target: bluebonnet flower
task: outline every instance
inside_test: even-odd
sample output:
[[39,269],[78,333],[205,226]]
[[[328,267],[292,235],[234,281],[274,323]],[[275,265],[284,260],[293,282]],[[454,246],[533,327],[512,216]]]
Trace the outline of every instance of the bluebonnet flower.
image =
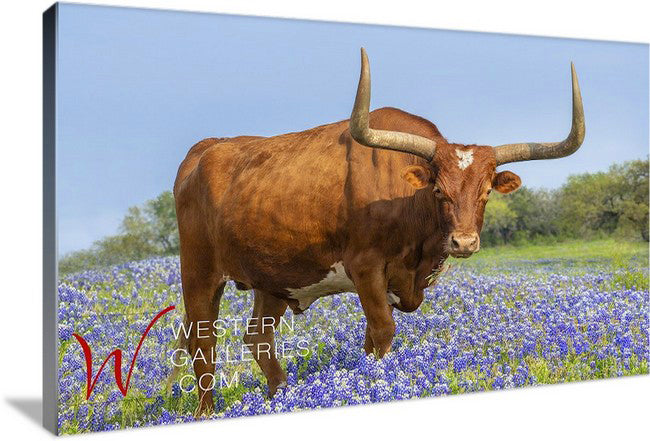
[[[397,331],[391,352],[381,360],[363,352],[366,322],[357,295],[341,294],[319,300],[304,314],[294,317],[294,330],[276,333],[276,343],[294,347],[301,339],[309,343],[308,357],[293,354],[279,361],[286,367],[288,385],[269,400],[266,396],[266,381],[254,363],[242,361],[218,364],[218,371],[239,382],[214,390],[215,412],[213,419],[365,403],[566,381],[569,370],[582,379],[646,372],[650,359],[648,344],[649,313],[648,292],[610,287],[611,272],[598,270],[585,274],[554,262],[524,262],[508,268],[482,269],[479,273],[463,267],[447,272],[432,289],[426,291],[422,308],[410,314],[394,313]],[[180,326],[183,314],[179,263],[176,257],[150,259],[66,276],[60,281],[58,310],[60,350],[58,375],[60,394],[58,427],[62,433],[81,432],[191,421],[197,404],[196,392],[183,391],[178,378],[167,393],[166,381],[171,371],[170,355],[175,343],[171,325]],[[112,362],[106,365],[89,401],[85,401],[86,368],[81,349],[71,336],[73,332],[83,335],[93,349],[93,373],[115,347],[123,350],[122,374],[125,379],[138,340],[153,316],[165,306],[177,305],[177,310],[163,317],[144,341],[125,398],[115,384]],[[244,320],[251,315],[252,294],[239,291],[229,283],[222,298],[220,318]],[[241,335],[233,332],[218,342],[241,348]],[[181,375],[194,376],[190,364],[181,368]]]

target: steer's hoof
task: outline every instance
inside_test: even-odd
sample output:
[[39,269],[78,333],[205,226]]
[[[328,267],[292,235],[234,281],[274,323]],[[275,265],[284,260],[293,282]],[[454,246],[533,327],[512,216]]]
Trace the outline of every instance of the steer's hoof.
[[278,389],[287,387],[287,383],[286,381],[282,381],[275,386],[269,385],[268,397],[271,398],[275,395]]
[[193,415],[194,419],[198,420],[203,419],[210,418],[215,413],[213,408],[207,408],[203,407],[202,409],[199,405],[195,411]]

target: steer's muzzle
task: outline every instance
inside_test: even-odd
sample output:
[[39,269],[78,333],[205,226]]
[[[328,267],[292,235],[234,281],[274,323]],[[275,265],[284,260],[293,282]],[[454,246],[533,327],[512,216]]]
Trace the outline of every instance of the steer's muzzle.
[[465,258],[468,257],[479,250],[480,246],[480,236],[476,233],[464,233],[454,232],[449,235],[448,246],[449,254],[455,257]]

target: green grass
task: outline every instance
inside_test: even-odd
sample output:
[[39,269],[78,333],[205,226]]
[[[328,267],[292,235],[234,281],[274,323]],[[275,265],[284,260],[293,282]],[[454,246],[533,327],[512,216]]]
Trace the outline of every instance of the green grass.
[[568,259],[578,261],[588,261],[601,260],[605,262],[627,262],[634,261],[638,265],[647,267],[648,261],[648,243],[644,242],[628,241],[613,239],[604,239],[591,241],[581,241],[575,240],[552,244],[540,245],[509,246],[511,245],[482,248],[480,252],[466,260],[456,259],[450,259],[453,263],[470,262],[482,263],[489,261],[497,260],[501,262],[512,261],[550,259]]
[[533,267],[544,267],[562,270],[571,267],[587,272],[604,270],[612,273],[610,284],[611,289],[630,289],[649,290],[649,252],[648,243],[644,242],[610,239],[587,241],[579,241],[575,240],[550,244],[535,244],[520,246],[508,246],[487,247],[468,259],[457,259],[451,258],[447,261],[453,266],[472,267],[479,271],[494,271],[498,272],[507,271],[509,263],[519,265],[523,263],[529,264]]

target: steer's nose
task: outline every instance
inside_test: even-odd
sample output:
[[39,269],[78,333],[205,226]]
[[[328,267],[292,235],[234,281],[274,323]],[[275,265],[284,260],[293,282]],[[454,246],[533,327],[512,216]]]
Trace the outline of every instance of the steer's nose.
[[467,257],[473,253],[478,251],[480,246],[480,239],[478,233],[457,233],[455,232],[449,235],[449,250],[451,255],[455,257]]

